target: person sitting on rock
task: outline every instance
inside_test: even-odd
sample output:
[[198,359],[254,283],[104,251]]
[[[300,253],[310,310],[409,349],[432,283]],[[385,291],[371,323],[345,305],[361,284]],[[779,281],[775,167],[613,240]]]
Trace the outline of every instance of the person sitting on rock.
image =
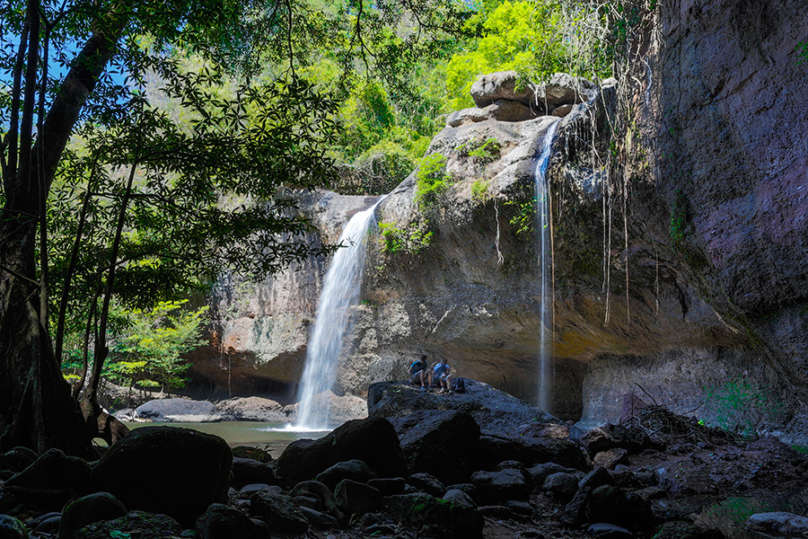
[[433,377],[437,378],[441,393],[453,393],[451,382],[452,376],[450,367],[442,357],[434,367]]
[[410,384],[415,385],[420,382],[422,392],[423,391],[429,391],[432,383],[432,370],[428,368],[427,357],[426,355],[422,355],[420,359],[413,362],[408,371],[410,378]]

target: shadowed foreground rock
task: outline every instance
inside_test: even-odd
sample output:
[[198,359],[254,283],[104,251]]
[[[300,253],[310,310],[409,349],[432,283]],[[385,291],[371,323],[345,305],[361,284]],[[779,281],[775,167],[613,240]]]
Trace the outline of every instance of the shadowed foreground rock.
[[231,452],[225,441],[218,437],[192,430],[169,427],[146,427],[132,431],[126,438],[113,445],[95,465],[93,471],[93,491],[106,491],[118,498],[127,508],[167,514],[185,525],[191,525],[213,502],[225,503],[232,462]]
[[321,439],[315,440],[299,440],[290,444],[276,462],[275,472],[281,479],[308,480],[338,462],[357,459],[363,461],[382,477],[400,477],[406,475],[406,469],[398,437],[392,424],[386,419],[379,417],[373,417],[362,420],[349,421]]

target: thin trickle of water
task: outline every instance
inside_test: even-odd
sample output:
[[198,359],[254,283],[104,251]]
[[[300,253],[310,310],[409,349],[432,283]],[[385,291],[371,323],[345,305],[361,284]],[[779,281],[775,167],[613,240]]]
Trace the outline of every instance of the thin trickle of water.
[[552,146],[558,125],[556,121],[548,130],[544,137],[542,150],[538,160],[535,175],[537,206],[537,222],[539,245],[538,253],[540,277],[540,342],[539,357],[538,406],[546,412],[551,413],[554,379],[554,370],[549,351],[549,347],[552,337],[552,268],[551,235],[549,189],[546,174],[552,154]]
[[333,427],[328,424],[330,401],[326,393],[332,389],[335,379],[337,366],[345,337],[350,334],[352,327],[352,308],[358,304],[369,229],[375,222],[375,209],[384,197],[370,208],[354,215],[345,226],[339,240],[347,246],[337,250],[325,277],[318,304],[315,323],[308,345],[305,368],[301,382],[301,391],[296,424],[289,430],[326,430]]

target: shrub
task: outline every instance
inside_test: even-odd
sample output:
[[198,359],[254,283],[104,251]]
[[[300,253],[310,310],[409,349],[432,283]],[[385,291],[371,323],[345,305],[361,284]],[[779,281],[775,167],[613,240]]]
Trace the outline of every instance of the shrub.
[[742,376],[738,376],[719,386],[707,386],[703,387],[705,402],[705,412],[714,418],[711,422],[722,429],[746,435],[752,435],[756,433],[761,425],[769,421],[775,421],[780,420],[784,412],[784,404],[781,398],[770,388]]
[[445,174],[446,158],[440,154],[432,154],[423,158],[416,174],[417,181],[415,195],[415,200],[421,209],[427,209],[439,200],[440,194],[444,193],[451,181],[451,177]]

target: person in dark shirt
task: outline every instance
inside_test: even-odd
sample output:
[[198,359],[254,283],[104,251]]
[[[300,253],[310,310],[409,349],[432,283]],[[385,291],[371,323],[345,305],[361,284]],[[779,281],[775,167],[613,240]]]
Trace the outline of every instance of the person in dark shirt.
[[410,378],[410,384],[417,385],[420,381],[421,391],[429,391],[432,381],[432,370],[428,368],[427,357],[426,355],[422,355],[420,359],[413,362],[408,371]]

